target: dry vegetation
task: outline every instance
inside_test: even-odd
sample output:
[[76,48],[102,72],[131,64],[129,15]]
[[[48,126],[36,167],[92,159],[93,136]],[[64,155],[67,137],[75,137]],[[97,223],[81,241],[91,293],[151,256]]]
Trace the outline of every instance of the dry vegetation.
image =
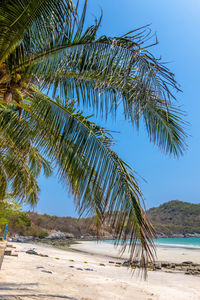
[[[83,218],[79,219],[70,217],[63,217],[51,216],[47,214],[40,214],[33,212],[24,213],[22,212],[11,217],[9,224],[9,231],[10,235],[18,234],[21,235],[26,235],[43,238],[47,236],[49,233],[59,231],[70,234],[75,237],[86,236],[96,236],[97,233],[96,228],[95,218]],[[174,234],[200,233],[200,204],[194,204],[178,201],[170,201],[156,208],[152,208],[147,211],[148,215],[154,226],[157,233],[164,233],[169,235]],[[105,224],[101,233],[104,236],[108,236],[112,235],[112,229]]]

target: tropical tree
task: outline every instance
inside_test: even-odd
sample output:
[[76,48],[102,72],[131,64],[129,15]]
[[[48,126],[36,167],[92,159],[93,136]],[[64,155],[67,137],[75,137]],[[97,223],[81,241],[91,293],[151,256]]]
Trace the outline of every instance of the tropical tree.
[[[26,229],[30,227],[31,223],[31,222],[27,214],[21,211],[21,209],[20,205],[13,201],[12,201],[5,199],[3,200],[5,201],[0,201],[0,236],[1,238],[4,232],[6,223],[7,224],[10,225],[10,224],[15,226],[16,229]],[[10,227],[9,230],[10,232]]]
[[[154,57],[149,51],[149,47],[154,45],[147,45],[150,35],[146,27],[131,31],[119,37],[97,36],[102,17],[89,27],[85,29],[84,23],[86,12],[87,1],[84,2],[82,13],[79,19],[79,5],[74,5],[71,0],[5,0],[0,3],[0,96],[6,112],[10,105],[17,107],[15,113],[8,119],[3,118],[1,129],[9,125],[11,139],[18,135],[16,117],[24,124],[23,135],[27,127],[33,134],[33,145],[41,150],[57,167],[59,177],[70,185],[77,206],[80,212],[91,212],[96,215],[98,227],[106,220],[110,223],[116,235],[117,243],[121,238],[124,245],[129,237],[131,258],[138,256],[142,265],[146,265],[147,261],[153,258],[152,248],[153,244],[154,231],[147,218],[141,204],[142,196],[135,177],[135,172],[112,150],[110,133],[93,123],[78,110],[79,105],[92,108],[96,114],[100,113],[107,118],[110,113],[116,114],[119,103],[123,103],[125,118],[129,120],[139,129],[139,124],[143,121],[151,141],[158,146],[166,153],[177,157],[185,151],[185,134],[183,128],[182,116],[179,110],[173,103],[175,99],[172,92],[179,89],[173,75],[162,62]],[[141,247],[136,248],[138,239]]]

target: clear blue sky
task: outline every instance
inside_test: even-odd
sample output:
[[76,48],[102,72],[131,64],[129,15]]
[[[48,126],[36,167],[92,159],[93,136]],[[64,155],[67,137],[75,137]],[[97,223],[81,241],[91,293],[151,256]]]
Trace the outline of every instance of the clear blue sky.
[[[138,134],[132,126],[119,115],[116,122],[110,120],[106,123],[100,119],[98,123],[103,125],[112,130],[120,131],[120,134],[115,134],[115,139],[116,143],[114,147],[117,153],[146,179],[147,183],[139,180],[145,199],[147,208],[157,206],[166,201],[178,199],[184,201],[195,203],[200,203],[200,120],[199,116],[200,110],[200,98],[199,94],[200,84],[199,68],[200,64],[200,0],[142,0],[138,1],[134,0],[88,0],[88,20],[100,14],[100,8],[103,8],[103,16],[102,25],[99,34],[105,34],[110,36],[123,34],[133,29],[150,23],[152,31],[157,33],[159,44],[153,51],[158,56],[162,56],[163,61],[169,61],[168,67],[176,74],[176,79],[180,83],[183,93],[176,95],[179,100],[179,104],[187,113],[186,120],[191,123],[187,130],[190,135],[188,139],[188,150],[183,157],[178,160],[168,157],[161,153],[159,149],[149,142],[146,134],[142,129]],[[35,211],[61,216],[77,216],[74,206],[72,198],[65,187],[60,184],[54,176],[47,180],[42,177],[38,180],[41,188],[40,199]]]

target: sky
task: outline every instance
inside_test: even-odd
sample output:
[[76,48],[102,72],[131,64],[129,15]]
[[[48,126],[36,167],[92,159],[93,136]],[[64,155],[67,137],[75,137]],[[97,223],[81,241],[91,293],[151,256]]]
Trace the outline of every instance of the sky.
[[[161,56],[163,61],[168,62],[168,67],[175,73],[175,77],[180,85],[183,92],[176,94],[178,100],[178,104],[186,113],[185,119],[189,124],[186,129],[189,136],[187,140],[188,148],[184,156],[179,159],[175,159],[164,154],[154,145],[150,142],[145,131],[141,129],[138,133],[127,120],[126,122],[120,113],[115,121],[111,118],[107,121],[99,119],[95,119],[96,122],[111,130],[120,131],[114,135],[115,141],[114,149],[122,159],[129,163],[146,181],[139,177],[139,184],[142,190],[147,208],[158,206],[163,203],[172,200],[178,200],[196,203],[200,203],[200,120],[199,116],[200,108],[200,98],[199,94],[200,84],[199,70],[200,62],[200,0],[142,0],[138,1],[134,0],[88,0],[87,23],[89,26],[91,20],[100,15],[101,8],[103,11],[103,20],[98,35],[119,36],[133,29],[149,24],[153,33],[156,32],[158,38],[159,44],[151,50],[157,57]],[[46,180],[42,175],[39,179],[41,191],[38,203],[34,210],[40,213],[46,213],[59,216],[78,216],[75,210],[72,197],[68,191],[68,189],[58,182],[56,175]]]

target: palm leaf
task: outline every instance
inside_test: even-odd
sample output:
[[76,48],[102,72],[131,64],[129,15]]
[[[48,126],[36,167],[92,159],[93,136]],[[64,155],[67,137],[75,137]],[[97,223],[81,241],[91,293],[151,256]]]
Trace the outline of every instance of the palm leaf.
[[1,31],[0,40],[0,64],[2,64],[7,56],[12,52],[22,39],[24,35],[31,25],[34,23],[33,27],[37,28],[38,37],[43,33],[42,29],[46,28],[46,31],[50,30],[48,27],[49,19],[51,22],[62,23],[67,19],[73,11],[73,4],[71,0],[43,0],[39,1],[35,0],[10,0],[8,1],[1,1],[0,8],[0,33]]
[[33,145],[33,133],[27,122],[20,120],[17,111],[15,111],[11,105],[2,105],[1,103],[0,108],[0,162],[1,160],[0,169],[0,174],[1,190],[0,199],[3,200],[8,190],[10,195],[17,198],[21,201],[28,201],[32,204],[36,203],[38,200],[39,187],[36,179],[42,170],[46,176],[50,176],[52,172],[50,164],[39,152]]
[[163,101],[158,102],[154,101],[153,103],[148,103],[144,110],[143,115],[145,125],[151,141],[156,144],[162,149],[164,153],[168,153],[178,157],[183,154],[187,146],[185,142],[186,134],[184,128],[186,124],[183,120],[184,113],[180,109],[175,106],[171,106],[166,110],[165,102],[164,104]]
[[[186,135],[182,129],[182,119],[178,109],[171,102],[174,98],[171,89],[179,90],[173,74],[166,67],[166,66],[149,53],[147,48],[142,45],[149,38],[148,28],[142,28],[138,30],[132,31],[120,37],[114,37],[112,38],[104,36],[97,38],[97,31],[100,25],[101,18],[83,32],[83,28],[87,2],[86,2],[79,22],[72,16],[68,23],[60,26],[51,23],[51,32],[41,40],[37,37],[37,30],[34,37],[30,33],[29,40],[31,41],[27,47],[26,41],[28,36],[27,34],[22,44],[25,55],[23,62],[13,66],[12,70],[13,74],[24,68],[24,79],[26,82],[33,81],[40,88],[51,91],[54,97],[59,94],[62,97],[77,99],[79,105],[82,101],[85,105],[92,107],[97,112],[108,114],[111,110],[115,113],[119,104],[123,101],[125,116],[133,122],[139,128],[140,120],[143,117],[150,139],[170,154],[177,156],[181,155],[186,147],[185,141]],[[150,110],[155,122],[152,123],[151,130],[149,130],[150,118],[150,113],[146,112]],[[170,138],[160,138],[165,131],[164,137],[170,129]],[[162,112],[157,109],[157,107],[162,107]],[[162,126],[155,126],[162,121]],[[169,113],[171,109],[174,113]],[[15,56],[14,63],[17,61]],[[77,15],[77,8],[75,12]]]
[[71,106],[60,102],[60,100],[56,102],[36,89],[32,89],[29,93],[33,96],[27,100],[30,104],[23,105],[24,110],[23,115],[27,122],[36,128],[35,137],[35,143],[37,147],[42,148],[45,154],[52,160],[56,161],[59,171],[59,175],[70,184],[75,197],[75,201],[81,212],[96,212],[99,222],[102,223],[106,220],[112,227],[116,235],[118,244],[121,239],[125,246],[130,233],[132,237],[130,241],[131,259],[136,255],[136,241],[140,240],[141,246],[139,253],[139,258],[141,265],[146,266],[148,260],[153,258],[153,229],[147,219],[140,203],[142,196],[135,178],[133,170],[129,167],[118,157],[116,153],[109,148],[110,143],[110,139],[105,138],[105,134],[102,129],[98,130],[87,118],[83,118],[82,114],[74,112]]

